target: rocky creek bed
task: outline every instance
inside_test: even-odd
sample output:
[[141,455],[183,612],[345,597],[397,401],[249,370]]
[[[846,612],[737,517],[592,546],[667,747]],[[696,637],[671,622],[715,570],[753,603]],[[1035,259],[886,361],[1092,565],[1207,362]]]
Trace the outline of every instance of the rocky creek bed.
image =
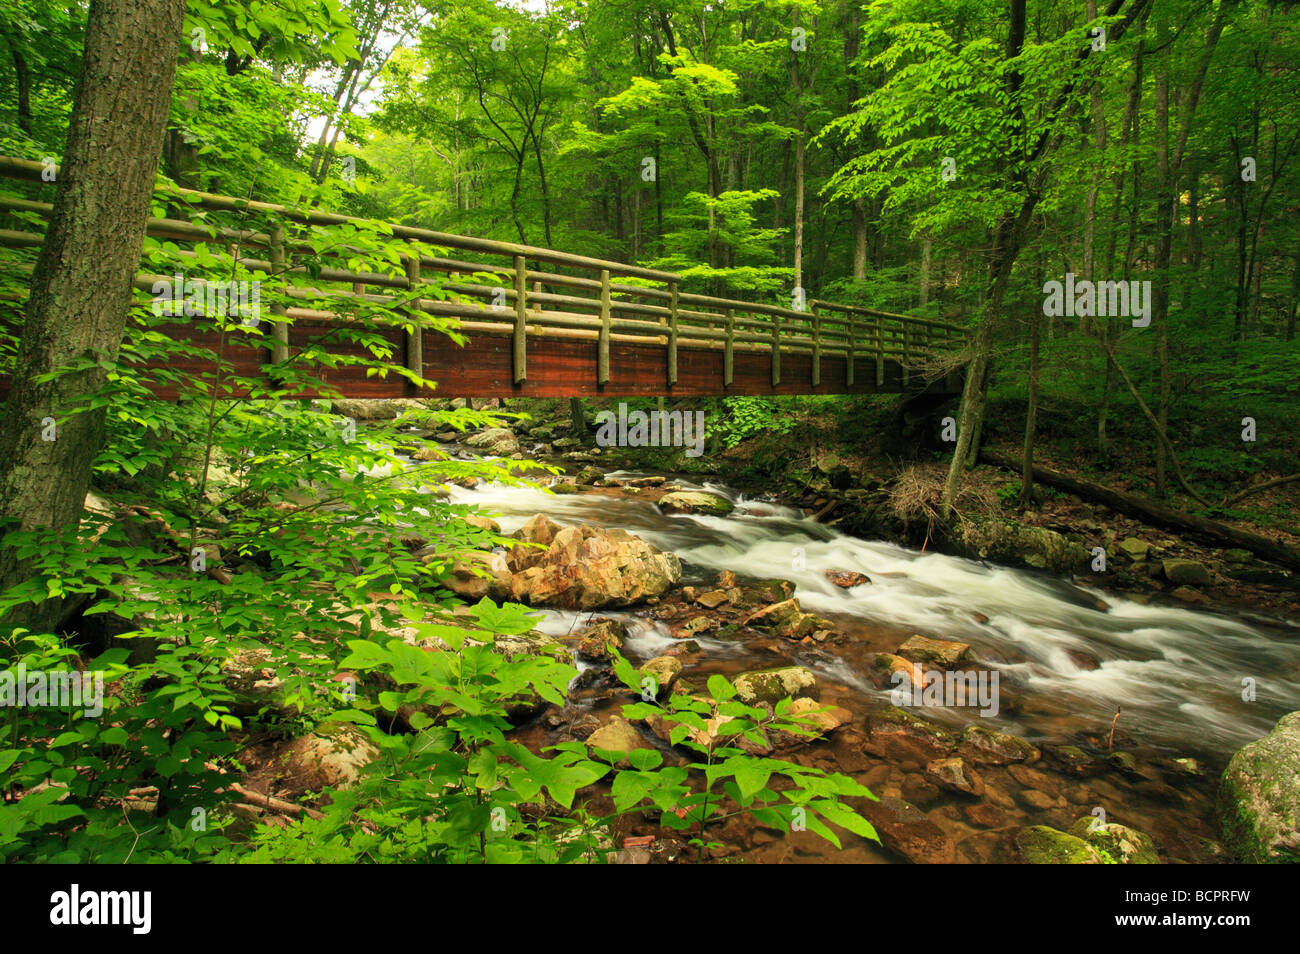
[[[517,731],[533,749],[573,739],[657,748],[680,762],[662,726],[626,723],[618,713],[636,698],[612,677],[605,648],[612,638],[628,658],[687,691],[699,691],[715,672],[763,693],[783,689],[821,711],[822,738],[777,745],[782,757],[851,775],[880,797],[855,806],[875,825],[881,845],[849,835],[841,852],[810,833],[774,832],[742,816],[711,833],[714,858],[743,861],[1156,863],[1295,859],[1297,826],[1295,781],[1271,776],[1295,772],[1295,727],[1279,718],[1300,707],[1300,629],[1292,619],[1257,610],[1270,596],[1216,613],[1186,594],[1218,577],[1197,561],[1172,556],[1165,538],[1117,540],[1118,581],[1137,591],[1122,596],[1085,578],[1067,578],[844,536],[784,501],[746,498],[728,488],[614,467],[616,459],[546,426],[526,436],[501,429],[481,432],[460,446],[446,433],[421,458],[470,453],[545,459],[566,469],[549,490],[484,484],[446,488],[454,502],[477,505],[505,532],[545,547],[466,555],[450,582],[462,596],[527,601],[544,614],[538,630],[568,646],[582,670],[566,707],[540,710]],[[927,669],[999,676],[996,714],[972,705],[894,705],[895,672],[923,680]],[[690,860],[682,839],[648,816],[626,829],[628,860]],[[1267,735],[1233,766],[1221,782],[1233,752]],[[1287,820],[1256,823],[1280,807]]]

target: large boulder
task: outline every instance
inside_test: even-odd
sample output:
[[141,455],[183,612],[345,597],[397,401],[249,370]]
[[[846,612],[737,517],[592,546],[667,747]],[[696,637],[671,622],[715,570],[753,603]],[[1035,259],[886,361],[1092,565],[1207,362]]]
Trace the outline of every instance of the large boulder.
[[277,789],[289,792],[292,798],[309,791],[319,792],[326,788],[345,788],[355,784],[364,766],[379,757],[379,750],[354,726],[330,722],[311,733],[293,740],[280,755],[275,766],[275,784]]
[[520,448],[517,438],[510,430],[503,428],[489,428],[470,437],[464,442],[467,446],[479,449],[487,450],[490,455],[502,457],[507,457],[513,454],[520,453]]
[[1300,710],[1283,716],[1268,735],[1243,747],[1231,759],[1220,781],[1217,808],[1224,846],[1243,863],[1300,863]]
[[734,505],[725,498],[715,494],[699,491],[681,491],[667,494],[658,501],[659,507],[666,513],[695,513],[718,516],[726,516],[734,509]]
[[512,579],[509,598],[534,605],[548,605],[580,610],[632,605],[661,594],[681,578],[681,564],[675,555],[663,552],[621,529],[608,530],[588,526],[564,527],[556,533],[541,557],[529,554],[529,565],[517,570]]

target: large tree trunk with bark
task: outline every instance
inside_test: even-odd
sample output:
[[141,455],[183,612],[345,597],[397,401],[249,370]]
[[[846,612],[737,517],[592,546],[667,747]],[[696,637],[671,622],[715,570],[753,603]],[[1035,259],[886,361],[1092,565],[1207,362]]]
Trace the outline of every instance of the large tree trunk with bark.
[[[51,219],[32,278],[24,328],[0,431],[0,525],[9,530],[65,529],[79,522],[95,456],[101,448],[106,410],[79,411],[87,396],[103,387],[107,373],[100,365],[50,378],[50,374],[86,358],[116,359],[130,308],[131,285],[139,260],[163,141],[185,10],[185,0],[93,0],[90,6],[83,59]],[[11,548],[0,548],[0,591],[20,582],[31,572]],[[48,609],[30,621],[49,626]],[[47,419],[57,422],[52,434]]]

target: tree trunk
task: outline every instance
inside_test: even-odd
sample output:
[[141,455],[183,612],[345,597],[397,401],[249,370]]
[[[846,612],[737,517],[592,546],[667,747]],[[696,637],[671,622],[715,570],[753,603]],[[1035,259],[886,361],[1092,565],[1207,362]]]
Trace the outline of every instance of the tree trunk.
[[[77,412],[87,397],[103,387],[107,373],[100,365],[48,379],[50,374],[87,357],[116,359],[129,313],[132,281],[139,262],[166,123],[185,8],[185,0],[91,0],[83,58],[49,226],[31,280],[25,323],[0,431],[0,523],[12,530],[66,529],[79,524],[94,458],[102,446],[106,409]],[[24,580],[32,568],[11,549],[0,549],[0,591]],[[30,621],[47,630],[53,623],[48,608]],[[47,418],[56,418],[55,440],[45,440]]]
[[1030,309],[1030,351],[1028,404],[1022,453],[1022,482],[1020,500],[1022,506],[1028,506],[1032,499],[1034,475],[1033,462],[1036,428],[1036,420],[1039,398],[1039,365],[1041,313],[1039,309]]
[[[1170,163],[1169,134],[1170,55],[1167,46],[1169,39],[1167,22],[1163,14],[1158,14],[1157,45],[1161,50],[1155,89],[1155,126],[1154,143],[1157,169],[1156,178],[1158,191],[1156,248],[1153,265],[1156,276],[1152,305],[1152,322],[1156,335],[1154,346],[1158,365],[1159,385],[1158,417],[1160,429],[1166,433],[1170,398],[1170,372],[1168,354],[1168,314],[1171,250],[1174,210],[1174,189],[1175,175]],[[1156,492],[1163,496],[1167,491],[1167,457],[1163,443],[1154,447],[1156,470]]]
[[575,397],[569,398],[571,429],[575,437],[584,437],[588,431],[581,398]]

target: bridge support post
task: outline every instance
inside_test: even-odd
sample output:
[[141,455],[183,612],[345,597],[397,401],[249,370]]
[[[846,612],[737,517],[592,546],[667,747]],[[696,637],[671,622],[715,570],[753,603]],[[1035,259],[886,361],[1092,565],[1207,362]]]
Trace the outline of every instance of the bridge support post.
[[780,384],[781,376],[781,355],[780,348],[781,314],[774,314],[773,319],[771,368],[771,383],[774,388]]
[[406,365],[407,369],[422,378],[424,369],[422,347],[422,299],[417,294],[421,281],[421,261],[418,253],[405,258],[405,267],[409,287],[417,293],[411,304],[414,311],[413,327],[406,332]]
[[[282,304],[275,304],[271,306],[274,321],[271,331],[271,355],[272,363],[278,365],[288,361],[288,340],[287,307]],[[269,228],[269,255],[274,279],[279,280],[285,272],[284,230],[282,225],[277,219]]]
[[820,386],[821,376],[821,317],[815,302],[811,305],[814,341],[812,364],[812,384],[814,388]]
[[527,292],[527,273],[524,255],[514,255],[515,300],[515,322],[513,332],[512,348],[513,382],[518,385],[526,381],[526,322]]
[[677,282],[672,282],[670,286],[670,307],[668,353],[668,387],[676,385],[678,378],[677,344],[678,340],[678,308],[679,286]]
[[902,326],[902,357],[900,363],[902,387],[906,388],[909,380],[909,372],[908,368],[910,337],[910,323],[905,320],[901,322]]
[[730,387],[734,379],[734,309],[728,307],[725,311],[725,327],[726,335],[724,353],[724,387]]
[[855,376],[855,344],[858,321],[850,312],[845,322],[847,337],[846,370],[846,387],[850,387],[854,384]]
[[600,297],[600,311],[601,325],[598,338],[598,369],[597,382],[600,387],[609,383],[610,379],[611,292],[610,287],[610,273],[608,269],[602,269],[600,275],[601,286]]
[[884,382],[884,320],[882,316],[876,315],[876,383],[877,389],[883,388]]

